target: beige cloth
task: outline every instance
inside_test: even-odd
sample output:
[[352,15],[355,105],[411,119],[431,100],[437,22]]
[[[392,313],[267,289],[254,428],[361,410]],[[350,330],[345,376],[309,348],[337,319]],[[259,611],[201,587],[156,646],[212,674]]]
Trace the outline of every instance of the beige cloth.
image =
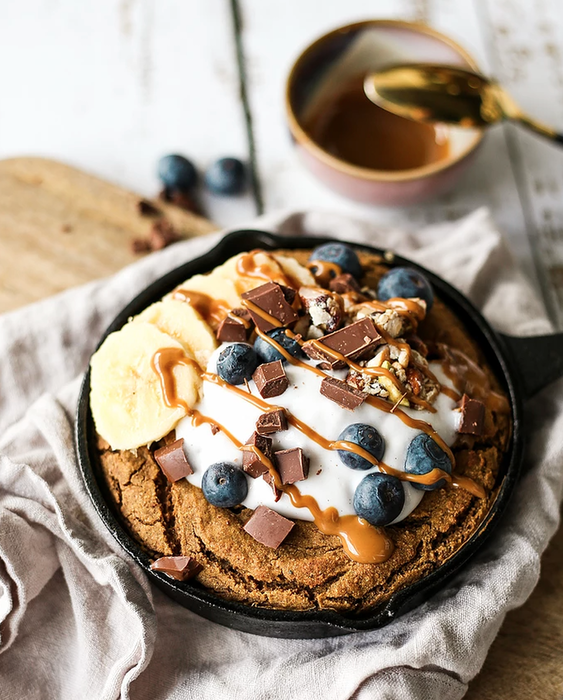
[[[104,329],[124,304],[156,277],[210,248],[219,238],[215,235],[175,245],[136,263],[108,280],[97,282],[0,317],[0,696],[11,700],[43,698],[159,700],[165,698],[308,698],[450,699],[463,697],[467,683],[478,671],[507,611],[523,603],[537,582],[540,555],[557,526],[563,478],[563,416],[560,382],[529,403],[529,445],[523,478],[503,522],[483,551],[442,592],[384,629],[323,640],[280,640],[256,637],[215,625],[180,607],[150,586],[142,572],[126,558],[101,524],[81,484],[73,447],[73,423],[80,376]],[[435,270],[471,297],[497,328],[526,335],[550,330],[541,304],[512,262],[501,237],[484,209],[460,221],[434,226],[412,235],[321,213],[298,214],[254,223],[289,233],[328,234],[394,249]]]

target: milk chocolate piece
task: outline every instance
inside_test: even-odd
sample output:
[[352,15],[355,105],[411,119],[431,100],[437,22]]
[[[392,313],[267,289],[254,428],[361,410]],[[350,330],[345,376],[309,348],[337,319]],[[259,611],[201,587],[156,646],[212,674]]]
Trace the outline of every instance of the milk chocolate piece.
[[[268,316],[278,321],[282,326],[286,326],[298,320],[298,315],[286,298],[281,286],[274,282],[269,282],[242,294],[242,298],[259,308]],[[257,327],[264,332],[271,330],[280,326],[269,321],[250,307],[248,309],[253,320]]]
[[343,355],[350,360],[358,360],[378,345],[381,337],[372,319],[365,317],[341,329],[326,335],[318,340],[310,340],[303,344],[302,349],[312,359],[322,361],[321,368],[336,369],[347,366],[343,361],[334,359],[320,347],[320,344]]
[[180,235],[176,232],[169,221],[164,218],[159,218],[153,224],[149,236],[149,240],[152,251],[160,250],[181,239]]
[[329,286],[330,290],[339,294],[354,292],[359,293],[361,290],[360,286],[354,277],[349,273],[342,273],[330,281]]
[[189,475],[193,474],[193,470],[186,457],[183,448],[184,439],[181,438],[165,446],[154,451],[154,458],[162,471],[170,482],[175,482]]
[[327,398],[333,401],[342,407],[348,410],[353,411],[364,402],[367,397],[366,394],[343,381],[332,377],[324,377],[321,383],[320,393]]
[[251,316],[248,310],[244,308],[235,308],[230,311],[230,315],[237,316],[243,320],[243,325],[247,323],[249,328],[251,324]]
[[262,505],[257,507],[253,514],[243,529],[257,541],[268,547],[275,549],[283,542],[293,528],[295,523],[276,512]]
[[186,581],[197,575],[204,567],[190,556],[164,556],[153,562],[150,566],[151,570],[163,573],[179,581]]
[[140,215],[150,217],[159,216],[161,212],[153,203],[143,198],[138,200],[137,204],[137,208]]
[[460,406],[461,410],[461,421],[458,432],[462,434],[469,434],[480,437],[483,433],[485,414],[485,406],[483,402],[469,398],[465,393],[462,398]]
[[277,502],[281,499],[282,492],[276,485],[274,479],[268,470],[263,476],[264,481],[269,484],[272,489],[274,496],[274,501]]
[[309,460],[304,454],[302,448],[298,447],[275,452],[274,455],[275,464],[278,470],[282,484],[291,484],[307,479],[309,468]]
[[217,330],[217,340],[220,342],[246,342],[247,338],[247,330],[245,326],[242,322],[227,315],[221,322]]
[[[267,466],[263,464],[257,455],[251,451],[243,450],[243,455],[242,466],[243,470],[253,478],[255,478],[269,472]],[[254,432],[250,438],[246,441],[245,445],[252,445],[259,449],[267,459],[272,459],[272,439],[258,433]]]
[[274,411],[270,411],[261,415],[256,422],[256,431],[262,435],[266,435],[286,430],[287,428],[287,419],[283,408],[280,408]]
[[281,360],[277,360],[272,362],[261,364],[255,371],[252,377],[260,393],[263,398],[270,398],[279,396],[285,392],[289,385],[289,382],[282,364]]

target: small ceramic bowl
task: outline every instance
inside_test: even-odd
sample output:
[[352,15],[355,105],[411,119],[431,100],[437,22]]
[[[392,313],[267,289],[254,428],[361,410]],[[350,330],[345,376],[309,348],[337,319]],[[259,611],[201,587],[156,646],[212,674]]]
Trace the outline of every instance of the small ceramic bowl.
[[406,170],[378,170],[354,165],[331,154],[312,139],[304,125],[315,104],[330,99],[331,91],[335,94],[346,80],[354,74],[365,74],[394,63],[413,62],[444,63],[479,70],[475,60],[461,47],[448,37],[422,24],[393,20],[368,20],[339,28],[321,37],[303,51],[291,69],[286,85],[286,106],[289,128],[299,154],[310,171],[332,189],[349,198],[370,204],[405,205],[416,203],[441,194],[452,187],[469,164],[483,138],[483,130],[445,127],[450,149],[445,157],[429,164]]

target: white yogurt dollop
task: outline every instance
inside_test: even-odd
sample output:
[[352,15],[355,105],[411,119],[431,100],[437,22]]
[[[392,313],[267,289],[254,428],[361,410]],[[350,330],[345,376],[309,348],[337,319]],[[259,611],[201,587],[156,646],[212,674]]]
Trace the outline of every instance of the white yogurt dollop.
[[[364,423],[374,426],[385,440],[384,463],[403,472],[407,448],[414,437],[421,432],[408,426],[396,415],[382,411],[366,403],[350,412],[320,394],[321,377],[302,367],[296,367],[288,363],[284,365],[290,386],[282,395],[265,401],[273,406],[282,406],[325,438],[334,442],[346,426],[353,423]],[[356,488],[365,475],[378,471],[377,466],[365,471],[350,469],[341,462],[337,451],[325,449],[292,426],[288,430],[272,434],[274,451],[300,447],[310,461],[308,479],[296,483],[300,492],[314,497],[322,510],[333,505],[340,515],[354,514],[353,499]],[[213,463],[225,461],[242,466],[242,454],[221,430],[213,436],[209,423],[194,427],[190,418],[184,418],[176,428],[177,438],[184,438],[184,450],[195,473],[186,478],[199,488],[205,470]],[[263,411],[244,400],[234,392],[210,382],[204,382],[202,399],[195,407],[200,413],[211,418],[226,429],[241,442],[245,443],[254,431],[256,421]],[[441,392],[434,403],[435,413],[400,407],[409,416],[430,423],[446,444],[451,445],[455,439],[459,413],[455,401]],[[276,504],[271,487],[260,477],[255,479],[248,477],[248,495],[242,504],[251,509],[263,504],[292,519],[314,520],[307,508],[295,508],[285,493]],[[405,491],[405,505],[395,523],[405,518],[420,504],[424,493],[406,482],[401,482]],[[439,363],[430,363],[430,368],[443,386],[454,387]],[[215,372],[217,359],[226,343],[215,351],[208,365],[208,372]],[[249,385],[253,395],[261,398],[254,382],[250,380]],[[333,376],[343,379],[347,370],[331,372]]]

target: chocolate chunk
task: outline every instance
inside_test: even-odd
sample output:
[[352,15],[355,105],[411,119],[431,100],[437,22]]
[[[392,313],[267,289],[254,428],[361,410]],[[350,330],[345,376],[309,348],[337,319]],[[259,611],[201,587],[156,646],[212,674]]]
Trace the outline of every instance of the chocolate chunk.
[[179,581],[186,581],[197,575],[204,567],[190,556],[164,556],[153,562],[150,566],[151,570],[161,572]]
[[323,289],[316,287],[303,286],[299,290],[299,298],[304,308],[307,312],[313,324],[325,332],[333,332],[341,325],[343,313],[339,298]]
[[168,201],[185,210],[198,215],[202,215],[202,210],[200,205],[193,197],[186,193],[178,190],[174,190],[168,193]]
[[281,360],[277,360],[272,362],[261,364],[255,371],[252,377],[260,393],[263,398],[270,398],[279,396],[285,392],[289,385],[289,382],[282,364]]
[[355,410],[359,406],[365,401],[367,395],[343,381],[330,377],[324,377],[321,383],[320,393],[327,398],[333,401],[342,407],[351,411]]
[[135,254],[139,254],[149,252],[152,250],[150,241],[146,238],[133,238],[130,243],[131,251]]
[[469,434],[477,436],[481,436],[483,433],[485,414],[485,406],[483,402],[469,398],[465,393],[462,398],[460,406],[461,410],[461,421],[458,432],[462,434]]
[[[243,470],[253,478],[255,478],[269,472],[267,466],[261,462],[258,456],[253,452],[249,450],[243,450],[243,457],[242,466]],[[272,439],[258,433],[255,431],[245,444],[254,446],[262,452],[266,458],[272,460]]]
[[339,294],[354,292],[359,293],[361,290],[360,286],[354,277],[349,273],[342,273],[330,281],[329,286],[330,290]]
[[297,447],[290,449],[275,452],[274,457],[275,463],[279,473],[282,484],[291,484],[307,479],[309,468],[309,460],[304,454],[302,448]]
[[184,439],[181,438],[171,443],[154,451],[154,457],[157,463],[169,481],[174,482],[189,475],[193,474],[193,470],[186,457],[183,448]]
[[302,349],[312,359],[323,361],[320,367],[334,369],[342,368],[346,366],[344,362],[333,358],[327,353],[323,351],[322,345],[343,355],[347,358],[353,360],[359,359],[372,349],[376,347],[381,339],[380,335],[372,319],[365,317],[341,329],[326,335],[318,340],[310,340],[303,344]]
[[244,308],[235,308],[230,311],[230,315],[236,316],[242,319],[244,324],[248,324],[248,327],[250,327],[251,321],[251,316],[248,310]]
[[274,479],[269,471],[262,475],[264,480],[270,485],[272,489],[274,496],[274,502],[278,502],[283,492],[276,486]]
[[287,430],[287,419],[283,408],[280,408],[273,411],[269,411],[261,415],[256,422],[256,431],[261,434],[264,435],[270,434]]
[[167,219],[161,218],[153,223],[151,231],[149,235],[149,239],[151,250],[156,251],[164,248],[173,243],[179,241],[181,237],[179,235],[173,228],[171,224]]
[[[278,284],[274,282],[270,282],[242,294],[242,298],[262,311],[266,315],[266,319],[250,306],[248,308],[252,319],[258,328],[264,332],[271,330],[281,325],[286,326],[298,320],[298,315],[287,300],[284,295],[282,287]],[[272,320],[279,321],[279,325],[268,320],[270,316]]]
[[139,199],[137,202],[137,210],[141,216],[152,217],[160,215],[160,211],[153,203],[148,200],[144,199]]
[[295,523],[276,512],[262,505],[257,507],[253,514],[246,524],[243,529],[257,541],[268,547],[275,549],[283,542],[293,528]]
[[247,330],[242,320],[238,320],[230,316],[228,316],[223,319],[218,327],[216,335],[219,342],[246,342],[247,338]]

